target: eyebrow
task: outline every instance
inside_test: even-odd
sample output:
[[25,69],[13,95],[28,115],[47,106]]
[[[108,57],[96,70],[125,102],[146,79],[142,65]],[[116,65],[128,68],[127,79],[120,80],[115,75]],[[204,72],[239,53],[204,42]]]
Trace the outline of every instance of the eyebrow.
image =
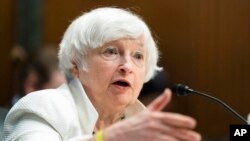
[[144,45],[144,42],[142,40],[133,38],[129,38],[129,40],[134,40],[137,44],[138,45],[141,47],[145,46]]
[[141,41],[137,42],[137,43],[140,47],[141,48],[145,47],[144,46],[144,43]]
[[137,43],[138,47],[139,45],[138,50],[139,48],[142,52],[145,48],[144,45],[144,42],[140,40],[135,42]]

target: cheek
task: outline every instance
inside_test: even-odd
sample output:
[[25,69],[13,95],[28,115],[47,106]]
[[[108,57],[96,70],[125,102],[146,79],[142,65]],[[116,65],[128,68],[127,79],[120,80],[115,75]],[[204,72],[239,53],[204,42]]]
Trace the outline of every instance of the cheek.
[[143,68],[142,68],[138,71],[139,73],[139,77],[142,79],[140,80],[144,82],[146,74],[146,70],[144,66]]
[[140,89],[137,91],[140,91],[141,90],[144,83],[145,77],[145,70],[143,69],[144,70],[139,70],[137,74],[137,81],[136,81],[138,89]]
[[92,72],[90,72],[92,76],[90,77],[94,79],[95,79],[95,83],[102,83],[102,85],[108,84],[115,71],[115,69],[114,65],[111,65],[107,63],[98,63],[100,64],[95,64],[94,68],[90,70]]

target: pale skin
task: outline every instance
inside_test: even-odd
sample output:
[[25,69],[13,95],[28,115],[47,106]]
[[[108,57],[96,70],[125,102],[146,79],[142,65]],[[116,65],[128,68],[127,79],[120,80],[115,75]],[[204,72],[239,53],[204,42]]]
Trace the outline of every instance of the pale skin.
[[[197,141],[201,140],[201,135],[192,130],[196,127],[196,121],[192,118],[187,116],[174,113],[164,112],[160,111],[168,104],[171,99],[171,91],[167,88],[162,95],[157,98],[146,108],[149,108],[131,117],[121,121],[120,120],[126,107],[135,102],[138,97],[144,81],[146,71],[145,67],[146,63],[147,54],[141,38],[133,39],[126,38],[110,42],[101,47],[89,50],[89,51],[86,57],[86,61],[87,71],[80,71],[77,67],[73,68],[72,72],[81,82],[88,96],[99,114],[98,120],[96,124],[95,131],[102,129],[104,129],[104,140],[107,141],[165,141]],[[94,137],[89,140],[94,141]]]
[[117,141],[115,140],[124,141],[181,141],[201,141],[201,135],[193,130],[196,125],[196,120],[191,117],[175,113],[165,112],[160,111],[170,102],[171,98],[171,91],[167,88],[163,93],[163,94],[150,103],[147,110],[141,112],[134,116],[123,121],[121,121],[109,127],[104,130],[104,141]]

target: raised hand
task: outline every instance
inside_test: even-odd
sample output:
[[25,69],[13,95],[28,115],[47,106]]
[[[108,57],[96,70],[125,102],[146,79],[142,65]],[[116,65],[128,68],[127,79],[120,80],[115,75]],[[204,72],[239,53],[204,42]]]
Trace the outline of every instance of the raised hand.
[[104,133],[104,140],[107,141],[138,141],[201,141],[201,135],[193,130],[196,125],[196,121],[191,117],[175,113],[165,112],[160,111],[170,102],[171,98],[171,91],[167,88],[163,93],[163,94],[158,97],[152,102],[148,105],[148,110],[143,111],[132,117],[117,123],[107,128]]

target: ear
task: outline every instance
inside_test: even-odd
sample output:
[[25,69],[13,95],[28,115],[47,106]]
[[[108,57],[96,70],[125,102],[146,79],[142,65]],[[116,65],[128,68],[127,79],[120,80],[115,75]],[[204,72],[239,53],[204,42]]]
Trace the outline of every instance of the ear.
[[79,78],[79,70],[76,64],[75,63],[71,63],[75,66],[71,69],[71,73],[74,77]]

